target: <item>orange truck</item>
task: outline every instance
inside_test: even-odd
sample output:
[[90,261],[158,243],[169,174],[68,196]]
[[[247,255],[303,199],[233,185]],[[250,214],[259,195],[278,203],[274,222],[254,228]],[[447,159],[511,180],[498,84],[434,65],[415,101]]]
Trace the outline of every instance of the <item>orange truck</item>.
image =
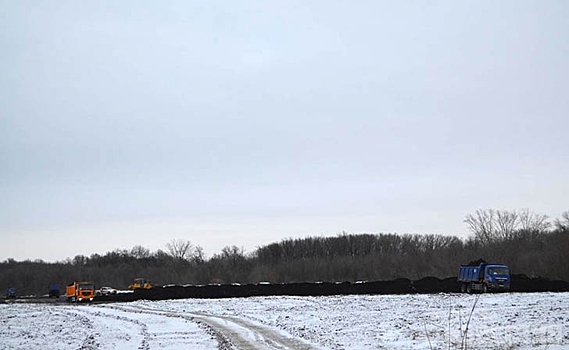
[[95,294],[95,288],[93,282],[74,282],[66,287],[66,295],[67,301],[72,302],[93,301]]

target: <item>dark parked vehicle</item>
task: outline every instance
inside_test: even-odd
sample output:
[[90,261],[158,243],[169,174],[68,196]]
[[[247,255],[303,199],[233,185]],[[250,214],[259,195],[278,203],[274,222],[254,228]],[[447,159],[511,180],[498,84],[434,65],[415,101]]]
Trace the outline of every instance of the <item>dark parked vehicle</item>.
[[49,287],[49,298],[56,297],[54,298],[59,298],[60,296],[60,288],[59,284],[51,284]]
[[6,294],[6,298],[16,298],[17,294],[17,289],[13,287],[9,287],[11,288],[8,288]]

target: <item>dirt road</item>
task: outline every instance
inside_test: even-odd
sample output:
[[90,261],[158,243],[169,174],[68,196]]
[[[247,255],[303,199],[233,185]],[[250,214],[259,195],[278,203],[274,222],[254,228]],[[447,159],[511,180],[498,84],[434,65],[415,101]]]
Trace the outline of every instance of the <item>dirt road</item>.
[[288,349],[293,350],[312,350],[316,348],[300,339],[296,339],[274,330],[268,327],[239,318],[230,316],[210,315],[206,313],[187,313],[167,311],[158,309],[113,305],[112,308],[128,312],[136,312],[156,315],[160,316],[181,318],[208,326],[216,336],[221,350],[270,350],[277,349],[284,350]]

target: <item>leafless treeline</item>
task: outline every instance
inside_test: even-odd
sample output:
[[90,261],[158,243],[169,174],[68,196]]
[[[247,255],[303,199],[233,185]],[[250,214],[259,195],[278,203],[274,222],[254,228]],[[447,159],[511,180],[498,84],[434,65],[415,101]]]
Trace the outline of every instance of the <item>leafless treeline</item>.
[[[475,238],[481,242],[490,242],[499,239],[512,239],[527,232],[546,232],[551,226],[548,215],[536,214],[528,209],[524,209],[520,211],[515,211],[487,209],[488,210],[478,210],[473,214],[467,215],[464,221],[475,236]],[[569,212],[565,212],[562,219],[557,219],[558,226],[563,226],[562,221],[566,220]]]
[[24,294],[46,293],[48,285],[55,282],[63,286],[75,280],[92,280],[99,286],[106,285],[124,289],[135,277],[146,277],[161,285],[169,284],[254,283],[265,281],[276,283],[329,281],[385,280],[399,278],[418,279],[427,276],[444,277],[455,276],[459,265],[482,258],[488,261],[509,264],[514,273],[569,280],[569,211],[551,224],[547,216],[535,214],[528,210],[516,211],[504,211],[487,209],[466,216],[465,221],[472,233],[471,237],[465,240],[452,236],[408,234],[343,234],[333,237],[310,237],[299,239],[288,239],[261,247],[248,255],[237,246],[227,247],[207,260],[202,249],[183,239],[173,240],[166,245],[166,251],[160,250],[153,252],[139,245],[129,250],[116,250],[103,255],[95,254],[88,257],[80,255],[62,262],[25,261],[19,262],[9,259],[0,264],[0,288],[17,287]]

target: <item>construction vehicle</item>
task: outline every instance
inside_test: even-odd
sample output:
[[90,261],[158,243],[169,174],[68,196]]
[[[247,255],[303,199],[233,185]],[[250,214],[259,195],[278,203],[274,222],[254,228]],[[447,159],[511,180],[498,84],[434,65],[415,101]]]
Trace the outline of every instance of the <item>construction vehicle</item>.
[[75,282],[68,285],[66,289],[66,295],[67,301],[72,302],[93,301],[95,294],[95,288],[93,282]]
[[485,262],[482,262],[478,265],[471,264],[460,266],[458,280],[461,284],[461,292],[471,293],[477,291],[484,293],[491,291],[508,291],[510,288],[510,271],[508,266],[499,264],[489,264]]
[[136,278],[132,284],[128,286],[128,289],[134,290],[141,289],[150,289],[153,287],[150,281],[147,280],[143,278]]
[[117,294],[117,290],[111,287],[106,286],[102,286],[99,290],[96,291],[96,295],[104,296],[113,295]]
[[54,298],[59,298],[60,296],[60,288],[59,284],[54,283],[49,286],[49,290],[48,294],[49,298],[56,297]]
[[7,290],[6,295],[6,299],[12,298],[16,298],[17,296],[17,289],[13,287],[9,287]]

